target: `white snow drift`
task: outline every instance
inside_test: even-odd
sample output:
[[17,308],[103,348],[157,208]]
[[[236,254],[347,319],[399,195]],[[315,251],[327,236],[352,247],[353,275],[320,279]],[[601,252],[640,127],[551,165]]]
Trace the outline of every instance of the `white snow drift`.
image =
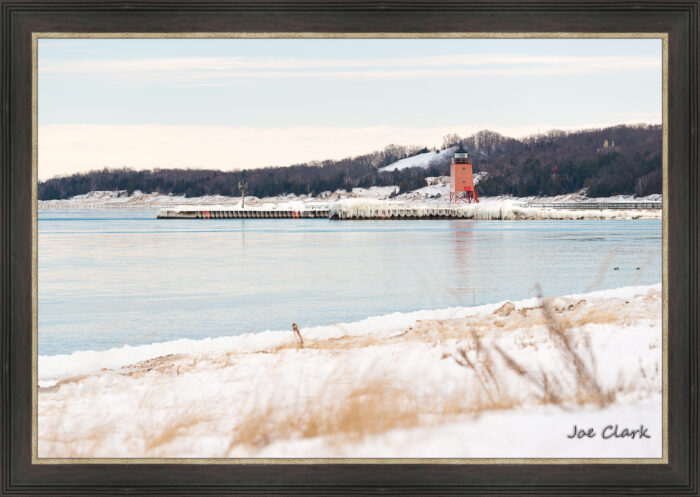
[[[662,332],[660,284],[548,299],[543,312],[538,299],[374,317],[354,323],[302,329],[303,348],[291,330],[198,341],[190,340],[39,358],[40,376],[38,436],[39,457],[635,457],[661,457]],[[633,431],[644,427],[650,438],[601,438],[601,431],[609,424]],[[567,438],[574,426],[595,428],[597,438],[583,440]],[[571,349],[582,362],[571,361]]]

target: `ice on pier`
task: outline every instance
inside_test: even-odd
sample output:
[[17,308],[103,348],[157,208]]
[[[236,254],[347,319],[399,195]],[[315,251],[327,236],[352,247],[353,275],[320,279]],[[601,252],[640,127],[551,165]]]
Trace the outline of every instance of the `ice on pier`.
[[331,218],[339,219],[408,218],[426,218],[446,216],[457,218],[480,220],[565,220],[588,219],[638,219],[642,218],[657,219],[661,217],[661,211],[639,210],[634,209],[628,210],[568,210],[547,208],[529,207],[524,202],[513,200],[486,200],[479,203],[442,204],[423,202],[405,202],[363,199],[342,199],[328,205]]

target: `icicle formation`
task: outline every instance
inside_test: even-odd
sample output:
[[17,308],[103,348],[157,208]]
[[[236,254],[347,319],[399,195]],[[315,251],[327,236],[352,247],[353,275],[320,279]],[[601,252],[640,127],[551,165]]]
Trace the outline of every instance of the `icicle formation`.
[[484,220],[525,220],[548,219],[563,220],[586,219],[635,219],[651,216],[648,212],[638,210],[620,211],[606,210],[584,211],[526,207],[520,202],[509,200],[486,201],[476,204],[451,205],[447,204],[412,203],[364,199],[345,199],[329,204],[329,215],[331,219],[382,219],[449,218]]

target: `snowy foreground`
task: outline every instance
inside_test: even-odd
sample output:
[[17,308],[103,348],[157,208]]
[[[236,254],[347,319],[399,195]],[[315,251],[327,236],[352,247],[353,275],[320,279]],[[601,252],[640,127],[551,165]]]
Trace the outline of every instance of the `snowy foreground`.
[[[536,298],[510,303],[391,314],[351,323],[300,329],[302,341],[290,330],[204,340],[182,340],[151,345],[39,358],[39,457],[219,457],[472,458],[662,457],[662,349],[660,284],[540,300]],[[595,430],[594,438],[567,438],[575,427]],[[610,437],[616,424],[618,435],[643,427],[645,437]]]

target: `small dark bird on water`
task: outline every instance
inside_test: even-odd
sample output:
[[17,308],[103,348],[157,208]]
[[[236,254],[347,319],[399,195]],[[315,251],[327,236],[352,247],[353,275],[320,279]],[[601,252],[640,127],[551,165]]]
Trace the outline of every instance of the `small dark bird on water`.
[[614,267],[614,270],[619,270],[619,267]]

